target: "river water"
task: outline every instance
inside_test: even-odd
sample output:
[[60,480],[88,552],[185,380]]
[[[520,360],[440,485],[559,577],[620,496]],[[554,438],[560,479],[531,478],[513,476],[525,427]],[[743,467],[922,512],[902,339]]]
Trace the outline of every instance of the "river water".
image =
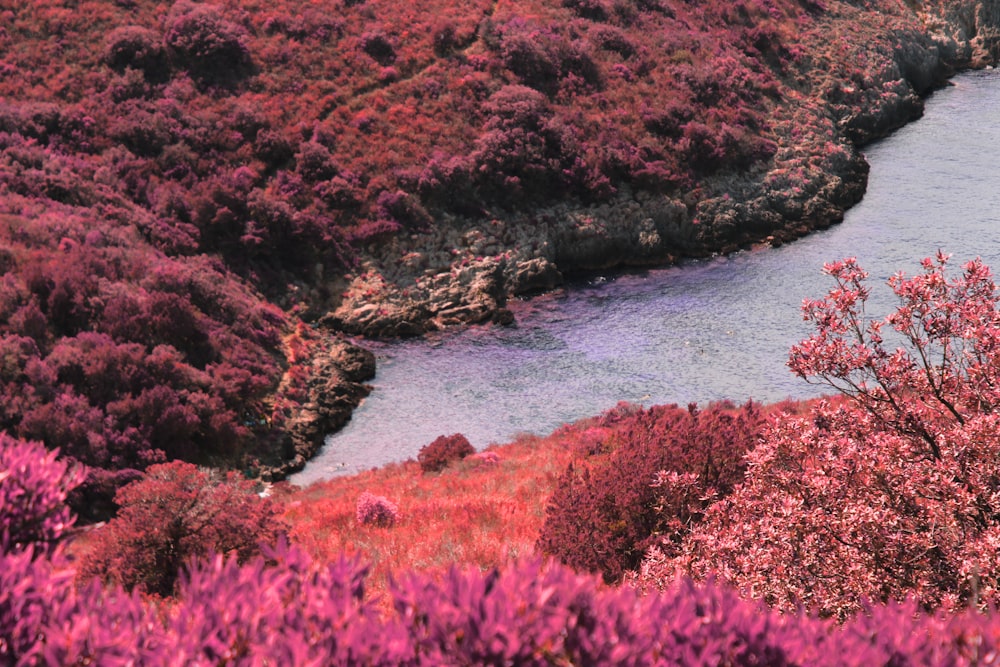
[[942,249],[951,254],[954,268],[977,255],[1000,271],[1000,175],[995,164],[1000,153],[1000,71],[963,73],[927,101],[925,117],[865,150],[872,168],[867,193],[840,225],[776,249],[763,249],[636,274],[602,278],[512,305],[518,326],[510,328],[489,326],[436,334],[421,340],[373,346],[379,360],[373,391],[345,429],[329,437],[321,453],[290,481],[301,484],[409,458],[438,435],[462,432],[478,449],[523,432],[544,434],[566,422],[601,413],[621,400],[643,404],[705,402],[720,399],[769,401],[815,396],[822,392],[792,375],[785,365],[790,347],[811,332],[800,316],[802,299],[822,297],[832,284],[822,273],[823,263],[853,255],[870,274],[874,309],[886,310],[893,302],[885,281],[894,271],[917,272],[919,260]]

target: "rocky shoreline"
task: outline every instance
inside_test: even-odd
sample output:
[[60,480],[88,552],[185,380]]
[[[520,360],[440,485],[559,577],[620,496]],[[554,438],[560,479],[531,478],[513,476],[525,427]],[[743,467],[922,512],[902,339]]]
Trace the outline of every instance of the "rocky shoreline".
[[[585,272],[670,265],[680,259],[728,253],[757,244],[779,245],[841,221],[846,210],[862,199],[869,169],[859,149],[922,115],[922,97],[943,85],[956,70],[989,66],[998,58],[998,4],[968,5],[966,11],[928,7],[886,22],[887,33],[874,33],[864,50],[870,61],[861,85],[839,79],[821,68],[794,74],[789,88],[802,90],[775,107],[771,121],[779,146],[771,162],[748,173],[729,172],[708,179],[693,193],[655,194],[622,187],[613,201],[591,206],[559,204],[527,212],[496,210],[478,219],[443,215],[432,232],[397,237],[384,244],[367,247],[360,270],[349,276],[341,298],[320,320],[323,325],[350,335],[372,338],[411,336],[451,326],[487,322],[508,323],[513,318],[505,306],[508,298],[549,290],[563,283],[565,276]],[[829,18],[830,23],[866,20],[873,12],[851,9]]]
[[[772,160],[747,172],[724,172],[706,180],[693,192],[658,194],[621,187],[613,201],[588,206],[560,203],[528,212],[496,209],[476,218],[442,214],[430,232],[398,236],[367,248],[358,270],[337,283],[330,291],[339,295],[318,322],[339,335],[381,339],[414,336],[448,327],[488,322],[510,324],[514,318],[506,306],[510,298],[552,290],[577,273],[670,265],[682,259],[729,253],[758,244],[777,246],[837,223],[865,193],[869,168],[860,149],[923,115],[923,99],[961,69],[991,67],[1000,53],[1000,1],[957,7],[927,6],[866,27],[867,44],[853,44],[869,61],[861,82],[836,77],[817,55],[813,68],[790,75],[791,96],[776,105],[770,120],[778,146]],[[370,389],[362,383],[374,376],[374,357],[353,345],[337,341],[334,354],[316,360],[309,404],[290,429],[295,454],[272,473],[276,479],[303,467],[329,433],[340,429]],[[821,40],[850,24],[857,28],[874,15],[871,11],[844,6],[813,39]]]

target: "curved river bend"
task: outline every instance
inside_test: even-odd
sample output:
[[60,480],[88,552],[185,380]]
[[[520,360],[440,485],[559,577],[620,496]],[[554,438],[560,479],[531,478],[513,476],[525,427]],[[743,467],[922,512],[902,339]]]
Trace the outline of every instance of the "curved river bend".
[[892,304],[885,281],[895,271],[917,272],[919,260],[942,249],[952,254],[953,268],[977,255],[1000,271],[1000,246],[994,237],[1000,217],[1000,175],[994,165],[1000,150],[1000,71],[963,73],[927,101],[925,117],[865,151],[872,167],[867,194],[840,225],[787,245],[580,285],[513,305],[518,324],[515,328],[479,327],[401,343],[374,345],[379,361],[375,389],[344,430],[329,437],[323,451],[291,480],[303,484],[416,456],[419,449],[439,435],[461,432],[479,449],[492,442],[506,442],[519,432],[546,433],[564,423],[600,413],[622,400],[644,404],[703,402],[724,398],[765,401],[818,395],[818,389],[793,376],[785,365],[789,347],[810,333],[799,312],[802,299],[823,296],[832,284],[820,271],[824,262],[855,255],[870,274],[875,308]]

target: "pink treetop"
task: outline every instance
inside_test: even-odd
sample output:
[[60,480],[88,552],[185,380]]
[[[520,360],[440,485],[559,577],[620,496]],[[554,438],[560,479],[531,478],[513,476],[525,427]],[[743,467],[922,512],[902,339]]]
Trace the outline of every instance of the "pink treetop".
[[[922,440],[929,456],[940,459],[940,429],[966,422],[973,414],[992,413],[1000,401],[1000,388],[997,384],[1000,355],[1000,315],[997,311],[997,296],[990,269],[978,259],[966,263],[961,277],[949,281],[944,275],[948,257],[940,251],[934,260],[922,260],[923,273],[908,279],[900,272],[888,280],[900,303],[896,310],[883,320],[867,320],[864,308],[870,292],[863,282],[868,277],[853,258],[825,265],[825,270],[838,284],[824,299],[803,302],[804,319],[816,323],[817,332],[792,349],[788,366],[807,381],[827,384],[850,398],[889,429]],[[890,351],[882,335],[886,325],[896,332],[904,345]]]
[[[946,279],[947,258],[923,261],[923,272],[910,279],[897,273],[889,282],[900,303],[883,321],[865,318],[866,275],[853,259],[826,265],[837,285],[824,299],[804,302],[805,317],[816,324],[816,333],[793,349],[789,366],[805,379],[830,385],[849,399],[843,404],[822,403],[808,416],[779,418],[749,455],[745,481],[732,495],[713,505],[674,559],[662,550],[649,553],[637,581],[644,586],[663,586],[678,571],[701,577],[716,575],[750,595],[789,610],[803,605],[842,618],[863,607],[864,601],[914,597],[926,607],[995,604],[1000,596],[1000,414],[995,408],[998,402],[1000,317],[989,269],[978,260],[967,263],[960,278]],[[901,342],[894,350],[886,344],[890,335]]]

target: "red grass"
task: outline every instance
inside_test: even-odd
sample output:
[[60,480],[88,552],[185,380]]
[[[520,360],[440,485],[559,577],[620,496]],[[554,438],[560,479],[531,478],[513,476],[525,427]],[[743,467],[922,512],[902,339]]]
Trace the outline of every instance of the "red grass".
[[[523,436],[508,444],[491,446],[487,451],[500,457],[494,464],[477,454],[453,463],[440,474],[424,474],[416,461],[394,464],[353,476],[337,478],[301,489],[280,484],[275,489],[276,498],[286,503],[285,519],[292,525],[291,538],[319,560],[329,560],[344,552],[359,552],[373,564],[373,583],[383,585],[389,572],[410,569],[435,571],[455,563],[486,568],[504,563],[510,557],[534,554],[550,497],[569,463],[588,458],[596,437],[606,437],[611,430],[599,426],[600,418],[592,418],[562,427],[547,437]],[[365,492],[385,497],[398,506],[399,518],[391,528],[360,525],[356,516],[358,498]],[[806,403],[787,401],[763,408],[766,413],[798,413]]]
[[[522,437],[510,444],[489,448],[501,457],[495,464],[473,456],[454,463],[439,474],[425,474],[414,460],[351,476],[315,484],[305,489],[279,490],[277,496],[287,502],[285,517],[292,525],[291,537],[318,559],[329,560],[343,552],[359,552],[374,565],[373,582],[383,583],[388,572],[406,569],[435,570],[456,563],[476,565],[483,568],[501,564],[511,557],[533,554],[547,501],[561,472],[576,453],[565,431],[545,438]],[[391,529],[360,525],[356,518],[356,501],[364,491],[383,496],[399,506],[399,519]]]

